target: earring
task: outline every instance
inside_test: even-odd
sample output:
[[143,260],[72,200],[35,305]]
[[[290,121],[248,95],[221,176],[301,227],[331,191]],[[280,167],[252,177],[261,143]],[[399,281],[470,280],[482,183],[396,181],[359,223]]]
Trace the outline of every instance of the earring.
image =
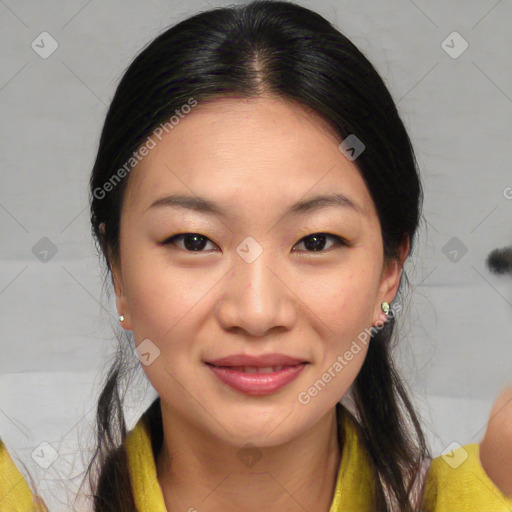
[[122,313],[119,317],[119,321],[122,322],[125,320],[124,314],[123,316]]
[[387,315],[389,311],[390,307],[389,303],[387,302],[382,302],[381,307],[382,311]]

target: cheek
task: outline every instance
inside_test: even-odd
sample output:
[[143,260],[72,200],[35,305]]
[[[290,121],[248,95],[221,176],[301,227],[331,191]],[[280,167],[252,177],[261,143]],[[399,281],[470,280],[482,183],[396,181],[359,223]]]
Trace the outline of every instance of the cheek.
[[326,338],[320,366],[322,370],[329,369],[339,375],[336,386],[339,391],[343,391],[347,385],[351,384],[356,377],[364,361],[370,340],[373,311],[377,287],[375,283],[374,275],[370,272],[357,272],[353,271],[345,275],[338,274],[336,279],[333,275],[328,285],[334,289],[323,295],[322,299],[317,302],[317,309],[312,309],[322,316],[323,323],[329,328],[324,331]]
[[174,326],[191,309],[195,296],[198,301],[201,295],[199,291],[181,278],[182,274],[168,271],[158,261],[141,258],[137,258],[135,254],[134,257],[126,257],[125,268],[123,272],[133,325],[133,330],[136,340],[153,337],[157,339]]
[[[190,322],[192,318],[190,313],[194,311],[194,306],[204,297],[205,292],[193,286],[191,282],[183,279],[183,273],[166,271],[154,261],[150,264],[145,264],[143,259],[126,258],[126,280],[134,340],[144,372],[154,388],[159,392],[165,393],[166,388],[178,390],[175,379],[180,367],[186,367],[192,355],[193,345],[187,341],[191,339],[190,333],[192,328]],[[145,354],[149,354],[145,360]]]
[[348,329],[357,326],[364,327],[371,324],[372,320],[373,305],[377,291],[377,287],[370,272],[352,272],[345,275],[341,274],[334,276],[329,280],[328,287],[323,294],[321,299],[322,303],[320,310],[325,312],[329,321],[329,325],[335,326],[335,332],[344,327]]

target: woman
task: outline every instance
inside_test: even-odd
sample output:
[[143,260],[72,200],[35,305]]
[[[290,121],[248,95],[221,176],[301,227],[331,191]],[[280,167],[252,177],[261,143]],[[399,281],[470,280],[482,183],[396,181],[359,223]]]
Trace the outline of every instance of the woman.
[[[389,93],[373,66],[348,39],[317,13],[286,2],[254,2],[244,6],[216,9],[193,16],[160,35],[140,53],[124,74],[107,114],[91,179],[91,222],[114,285],[119,320],[127,333],[98,402],[98,449],[88,469],[96,511],[332,511],[510,511],[511,480],[503,469],[507,456],[496,467],[498,443],[509,448],[503,413],[486,445],[486,464],[478,445],[467,445],[433,461],[416,414],[390,355],[396,313],[400,312],[404,262],[411,253],[421,214],[423,193],[410,140]],[[132,337],[139,360],[158,397],[127,435],[122,408],[121,380],[129,368]],[[10,510],[19,510],[12,503],[30,490],[10,491]],[[17,476],[4,451],[11,485]]]

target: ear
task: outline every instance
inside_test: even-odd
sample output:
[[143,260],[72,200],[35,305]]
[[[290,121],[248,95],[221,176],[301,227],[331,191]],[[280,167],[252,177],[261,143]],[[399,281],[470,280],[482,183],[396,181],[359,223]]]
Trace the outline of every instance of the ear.
[[[106,244],[102,242],[104,249],[109,256],[108,256],[112,277],[112,282],[114,287],[116,298],[116,308],[118,313],[118,317],[121,313],[124,317],[124,321],[120,325],[126,330],[132,330],[131,319],[128,300],[125,293],[125,289],[121,270],[120,266],[120,262],[116,261],[112,258],[110,256],[108,249],[106,249]],[[100,223],[100,233],[103,238],[105,232],[105,223]]]
[[378,296],[377,296],[372,325],[379,321],[385,322],[387,315],[381,310],[381,305],[384,301],[391,303],[396,295],[400,282],[403,265],[409,253],[410,247],[410,242],[408,234],[405,234],[404,240],[399,249],[399,259],[394,259],[389,262],[385,263],[382,270]]

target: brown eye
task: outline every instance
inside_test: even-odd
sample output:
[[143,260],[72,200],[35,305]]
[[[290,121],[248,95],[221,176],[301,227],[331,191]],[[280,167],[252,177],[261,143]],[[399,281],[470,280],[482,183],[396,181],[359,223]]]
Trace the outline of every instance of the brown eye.
[[325,245],[328,238],[332,239],[336,241],[338,246],[349,246],[348,242],[339,236],[326,233],[315,233],[302,238],[298,245],[303,243],[306,248],[306,252],[321,252],[325,250]]
[[177,241],[183,241],[183,246],[179,247],[188,252],[207,252],[203,250],[207,242],[213,243],[206,236],[196,233],[184,233],[180,234],[174,235],[162,242],[163,245],[177,245]]
[[[327,233],[314,233],[303,238],[297,245],[304,244],[305,252],[323,252],[337,246],[350,246],[349,242],[339,236]],[[171,236],[161,243],[164,245],[173,245],[187,252],[209,252],[204,248],[209,243],[214,244],[209,238],[198,233],[183,233]],[[329,239],[335,242],[332,244],[326,248],[326,244]]]

